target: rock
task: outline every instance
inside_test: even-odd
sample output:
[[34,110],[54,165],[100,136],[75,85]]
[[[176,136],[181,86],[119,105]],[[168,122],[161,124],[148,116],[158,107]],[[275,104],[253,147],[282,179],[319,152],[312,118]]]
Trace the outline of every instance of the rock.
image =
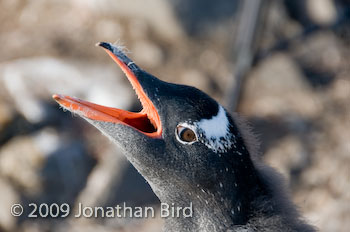
[[[332,91],[332,95],[335,100],[341,103],[344,103],[344,105],[348,102],[350,93],[350,76],[346,79],[345,75],[344,74],[344,79],[340,78],[336,80],[333,86]],[[349,105],[348,107],[350,107]]]
[[319,32],[311,35],[304,40],[300,43],[293,47],[293,52],[292,52],[295,56],[297,61],[305,68],[314,69],[316,74],[320,74],[316,78],[320,79],[323,73],[329,73],[333,75],[341,70],[348,65],[347,61],[343,60],[342,58],[347,50],[342,44],[339,39],[333,34],[329,32]]
[[185,83],[186,85],[197,86],[195,87],[203,91],[207,90],[209,87],[209,81],[203,73],[196,69],[185,69],[180,71],[182,72],[180,76],[184,84]]
[[264,160],[270,165],[275,168],[280,172],[287,178],[288,182],[290,182],[290,178],[291,170],[299,169],[305,166],[308,160],[307,155],[308,155],[304,148],[302,143],[298,137],[292,136],[288,136],[282,140],[278,141],[278,144],[276,144],[268,150],[264,156]]
[[312,117],[318,114],[321,109],[316,97],[311,89],[302,77],[302,74],[296,65],[288,56],[281,54],[277,54],[268,58],[253,71],[247,80],[241,103],[241,109],[244,114],[253,115],[259,115],[260,117],[273,116],[288,114],[296,114],[307,117]]
[[79,195],[77,201],[82,203],[86,205],[95,206],[100,206],[105,204],[110,192],[109,192],[111,184],[112,185],[119,180],[117,179],[122,177],[121,174],[127,165],[127,162],[124,156],[113,146],[108,146],[104,151],[100,151],[100,159],[98,163],[90,175],[85,188]]
[[22,189],[22,191],[30,195],[34,195],[38,193],[41,189],[40,176],[38,171],[42,166],[43,162],[45,159],[45,155],[39,151],[34,142],[30,137],[26,136],[18,136],[10,141],[0,148],[0,175],[1,175],[11,180],[12,183]]
[[[96,161],[89,153],[80,139],[72,139],[67,141],[61,141],[58,148],[47,157],[43,166],[39,171],[42,181],[43,190],[41,191],[41,195],[36,198],[32,199],[33,201],[44,202],[66,203],[73,205],[78,195],[85,186],[88,177],[96,163]],[[64,137],[61,134],[60,137]]]
[[[40,122],[45,116],[45,109],[41,101],[55,102],[51,98],[52,94],[57,93],[78,97],[99,104],[127,109],[131,106],[133,92],[129,90],[131,88],[127,82],[125,77],[117,74],[112,66],[112,61],[110,66],[63,60],[47,57],[40,57],[42,58],[21,59],[6,63],[3,63],[0,67],[0,82],[4,87],[15,104],[17,110],[23,114],[27,120],[33,123]],[[103,79],[100,78],[103,74]]]
[[14,231],[16,224],[16,217],[12,216],[10,212],[11,208],[12,205],[20,202],[20,198],[18,194],[9,183],[2,178],[0,176],[0,188],[1,192],[0,203],[1,207],[0,208],[0,230],[3,231]]
[[62,140],[56,130],[52,128],[45,128],[34,134],[32,138],[35,144],[42,154],[48,155],[52,153],[59,148],[62,144]]
[[349,141],[350,135],[350,105],[348,104],[350,97],[350,91],[348,91],[350,86],[349,78],[343,77],[338,79],[323,93],[325,97],[321,100],[324,109],[315,121],[318,126],[318,130],[314,131],[310,145],[313,152],[310,165],[300,176],[300,186],[295,193],[295,201],[301,205],[306,216],[323,231],[329,232],[336,231],[346,232],[350,226],[349,222],[350,208],[349,204],[350,196],[348,189],[350,189],[350,180],[349,182],[350,171],[349,167],[350,163],[350,145]]
[[145,40],[140,40],[142,41],[139,41],[133,46],[131,50],[135,51],[133,55],[133,59],[140,63],[140,66],[144,66],[150,68],[155,68],[163,64],[163,54],[161,49],[153,43]]
[[105,40],[103,41],[109,41],[113,42],[117,39],[115,38],[122,38],[124,34],[124,28],[115,20],[111,20],[105,19],[97,22],[96,21],[95,29],[95,33]]
[[0,98],[0,134],[2,130],[7,123],[10,122],[13,116],[14,110],[12,106],[6,101]]
[[307,0],[307,5],[308,11],[310,15],[314,22],[315,22],[322,25],[330,25],[332,24],[336,21],[337,13],[336,7],[333,0]]
[[168,1],[158,0],[150,0],[146,1],[140,0],[129,1],[121,0],[102,0],[98,1],[94,0],[85,1],[79,0],[75,0],[76,5],[78,6],[82,5],[89,6],[89,10],[99,13],[103,12],[112,15],[119,15],[119,17],[133,19],[138,19],[145,22],[150,25],[153,31],[157,33],[157,36],[161,37],[166,41],[174,41],[178,40],[182,38],[184,33],[175,16]]

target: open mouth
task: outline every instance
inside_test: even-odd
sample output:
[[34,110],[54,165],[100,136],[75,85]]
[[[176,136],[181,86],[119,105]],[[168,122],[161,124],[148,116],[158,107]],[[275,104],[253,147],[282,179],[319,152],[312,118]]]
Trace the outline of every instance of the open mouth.
[[[146,135],[153,138],[161,138],[162,128],[159,115],[154,105],[144,91],[134,72],[135,66],[131,60],[127,57],[117,48],[108,43],[102,43],[97,44],[105,49],[105,50],[120,67],[126,75],[137,95],[143,108],[140,112],[130,112],[125,110],[99,105],[82,100],[72,97],[56,94],[52,97],[64,108],[74,113],[92,120],[124,124],[134,128]],[[133,65],[133,70],[128,66]]]

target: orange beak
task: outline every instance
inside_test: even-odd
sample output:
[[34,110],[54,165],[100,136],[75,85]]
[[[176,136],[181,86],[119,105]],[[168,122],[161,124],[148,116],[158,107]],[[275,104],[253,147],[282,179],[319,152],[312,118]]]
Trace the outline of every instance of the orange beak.
[[137,113],[131,112],[124,110],[99,105],[71,97],[57,94],[53,94],[53,98],[64,108],[83,117],[93,120],[116,123],[124,124],[129,126],[152,138],[162,138],[162,127],[159,115],[154,105],[145,92],[133,70],[138,67],[116,47],[102,42],[97,45],[104,48],[105,50],[120,67],[127,77],[135,91],[143,107],[142,111]]

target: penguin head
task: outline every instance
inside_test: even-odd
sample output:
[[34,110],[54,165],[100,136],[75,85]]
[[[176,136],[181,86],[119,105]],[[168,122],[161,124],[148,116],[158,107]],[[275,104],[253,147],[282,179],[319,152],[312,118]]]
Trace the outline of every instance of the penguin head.
[[200,186],[205,188],[211,186],[237,165],[238,162],[243,162],[248,156],[239,132],[232,118],[220,104],[203,92],[193,87],[169,83],[162,81],[141,69],[117,47],[109,43],[99,43],[121,68],[128,78],[136,93],[143,107],[142,111],[137,113],[98,105],[75,98],[56,94],[52,97],[64,108],[82,117],[97,128],[119,146],[129,160],[151,185],[158,196],[157,189],[163,189],[170,185]]

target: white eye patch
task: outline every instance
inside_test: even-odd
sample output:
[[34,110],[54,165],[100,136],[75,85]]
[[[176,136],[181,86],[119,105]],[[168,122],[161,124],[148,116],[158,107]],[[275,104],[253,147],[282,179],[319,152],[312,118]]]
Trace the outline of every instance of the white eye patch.
[[224,109],[221,105],[219,107],[218,114],[210,119],[203,119],[196,123],[197,128],[199,128],[205,135],[208,139],[210,138],[217,139],[222,137],[226,137],[229,132],[229,122]]
[[204,119],[191,123],[181,123],[178,125],[184,126],[191,129],[191,130],[195,131],[198,136],[198,140],[204,144],[213,151],[217,153],[221,153],[226,151],[231,148],[235,141],[235,137],[230,131],[230,123],[225,111],[223,107],[219,104],[218,114],[209,119]]
[[230,131],[230,123],[223,107],[220,104],[217,115],[209,119],[203,119],[195,123],[197,129],[200,136],[200,141],[204,143],[208,148],[212,149],[216,153],[220,152],[224,152],[231,148],[234,143],[234,135]]

